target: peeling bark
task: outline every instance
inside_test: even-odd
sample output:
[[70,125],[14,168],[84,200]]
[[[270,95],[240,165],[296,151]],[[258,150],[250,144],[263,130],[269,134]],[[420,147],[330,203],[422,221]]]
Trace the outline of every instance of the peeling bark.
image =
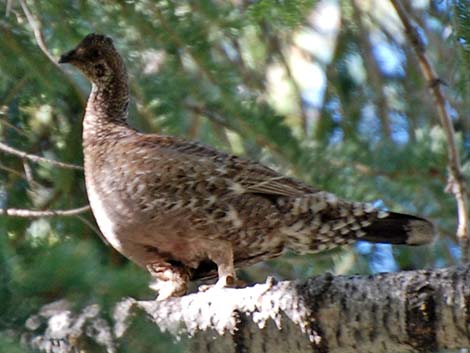
[[[386,352],[399,351],[432,352],[444,349],[458,349],[470,346],[470,266],[428,271],[414,271],[363,276],[334,276],[327,274],[312,278],[304,282],[286,282],[274,283],[271,279],[265,283],[242,289],[215,289],[161,302],[125,299],[116,306],[112,322],[105,322],[95,307],[86,309],[78,315],[66,314],[60,310],[52,314],[41,313],[29,321],[29,332],[24,339],[43,351],[68,352],[80,347],[80,342],[92,340],[105,351],[113,352],[121,340],[125,340],[128,328],[135,318],[136,313],[144,313],[163,331],[167,331],[176,337],[190,336],[190,352],[228,353],[249,352],[339,352]],[[51,338],[62,341],[61,349],[52,350],[50,342]],[[54,329],[51,325],[60,315],[63,324]],[[45,332],[40,320],[49,322]],[[99,336],[100,326],[104,332]],[[72,343],[70,331],[74,338]]]

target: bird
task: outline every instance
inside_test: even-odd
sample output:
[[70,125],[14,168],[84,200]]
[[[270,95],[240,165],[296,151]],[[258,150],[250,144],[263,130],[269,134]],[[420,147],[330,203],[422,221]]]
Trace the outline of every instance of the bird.
[[73,64],[92,84],[83,119],[83,148],[86,191],[93,214],[100,229],[109,244],[126,257],[148,271],[154,280],[152,288],[158,292],[157,300],[185,295],[190,281],[202,278],[218,277],[214,287],[222,288],[236,285],[236,269],[277,257],[289,250],[302,254],[314,253],[362,240],[379,243],[419,245],[431,242],[434,236],[434,225],[424,218],[379,209],[368,203],[347,201],[292,177],[286,176],[260,163],[222,152],[201,143],[173,136],[139,132],[128,125],[129,85],[125,62],[115,47],[112,39],[106,35],[90,33],[76,47],[60,56],[59,64]]

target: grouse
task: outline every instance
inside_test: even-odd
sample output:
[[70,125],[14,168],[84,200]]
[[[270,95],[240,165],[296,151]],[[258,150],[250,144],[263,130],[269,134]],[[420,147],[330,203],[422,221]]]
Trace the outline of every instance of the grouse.
[[86,189],[93,214],[105,238],[116,250],[150,272],[156,282],[153,288],[159,292],[158,300],[185,294],[189,280],[219,275],[216,286],[222,287],[234,284],[236,277],[235,268],[252,264],[278,256],[287,250],[303,253],[314,253],[359,240],[396,244],[421,245],[433,239],[433,226],[429,221],[411,215],[382,211],[369,204],[345,201],[328,192],[317,189],[296,179],[282,175],[264,165],[221,152],[202,144],[171,136],[141,133],[127,125],[129,96],[128,81],[125,64],[109,37],[98,34],[89,34],[75,48],[60,57],[59,63],[70,63],[80,70],[91,82],[92,86],[83,121],[83,145]]

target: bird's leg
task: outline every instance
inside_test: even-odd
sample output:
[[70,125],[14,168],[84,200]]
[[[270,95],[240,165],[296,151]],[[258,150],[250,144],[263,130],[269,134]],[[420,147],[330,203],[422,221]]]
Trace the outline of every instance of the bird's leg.
[[217,265],[218,269],[218,282],[214,285],[204,285],[199,287],[199,291],[205,291],[211,288],[221,288],[228,287],[236,285],[236,275],[235,271],[234,264],[233,252],[231,244],[227,242],[216,244],[207,251],[208,258],[212,261]]
[[190,274],[188,270],[185,266],[176,266],[164,261],[160,261],[158,262],[152,262],[146,266],[148,270],[156,281],[150,285],[151,289],[158,291],[157,301],[161,301],[171,297],[184,295],[187,290],[190,279]]
[[230,245],[229,248],[225,249],[219,253],[215,254],[215,256],[209,258],[216,263],[218,267],[218,280],[215,287],[221,288],[235,285],[236,279],[236,275],[234,266],[233,251]]

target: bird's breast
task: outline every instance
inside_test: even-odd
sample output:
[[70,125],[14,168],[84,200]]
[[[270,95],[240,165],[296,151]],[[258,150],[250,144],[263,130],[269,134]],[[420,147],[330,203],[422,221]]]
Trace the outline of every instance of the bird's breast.
[[97,185],[89,178],[87,178],[86,185],[87,193],[90,205],[96,221],[102,233],[108,242],[118,251],[122,251],[122,242],[118,235],[116,221],[114,213],[106,203],[102,193],[98,190]]

